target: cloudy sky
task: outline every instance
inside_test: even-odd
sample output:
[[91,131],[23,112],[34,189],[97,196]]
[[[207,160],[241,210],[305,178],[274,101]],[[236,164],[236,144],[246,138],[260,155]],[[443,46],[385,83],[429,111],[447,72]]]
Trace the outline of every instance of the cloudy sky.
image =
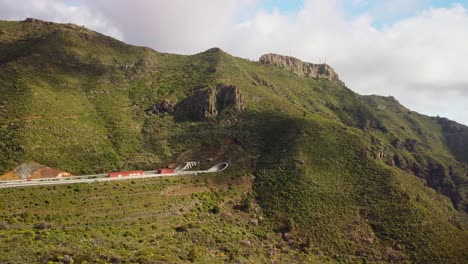
[[468,0],[161,0],[0,0],[0,20],[21,20],[30,17],[59,22],[70,22],[82,25],[132,44],[147,46],[159,51],[186,54],[193,54],[216,46],[236,56],[252,59],[256,59],[262,54],[271,52],[294,56],[310,62],[326,62],[334,67],[348,87],[361,94],[392,95],[408,108],[426,114],[443,116],[468,125]]

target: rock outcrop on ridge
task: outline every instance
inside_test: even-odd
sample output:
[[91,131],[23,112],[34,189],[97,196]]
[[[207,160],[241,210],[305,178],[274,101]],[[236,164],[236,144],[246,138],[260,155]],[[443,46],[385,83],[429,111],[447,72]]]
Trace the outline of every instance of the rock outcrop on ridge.
[[316,79],[323,79],[331,81],[342,84],[344,84],[339,78],[337,74],[332,67],[326,64],[316,64],[305,62],[293,57],[275,54],[270,53],[261,56],[259,60],[260,63],[274,65],[285,69],[293,73],[298,75]]

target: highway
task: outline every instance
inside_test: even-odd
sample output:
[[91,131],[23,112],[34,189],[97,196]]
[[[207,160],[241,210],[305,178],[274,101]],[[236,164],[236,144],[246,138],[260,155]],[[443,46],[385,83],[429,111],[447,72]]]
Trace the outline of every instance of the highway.
[[84,175],[67,177],[57,178],[46,178],[27,180],[16,180],[0,181],[0,189],[5,188],[11,188],[30,187],[35,186],[58,185],[66,184],[85,183],[103,182],[124,180],[139,179],[151,178],[160,177],[171,177],[189,175],[194,175],[205,173],[215,173],[223,171],[227,167],[227,163],[223,163],[215,166],[207,170],[189,171],[175,171],[174,173],[166,174],[157,174],[156,171],[145,171],[145,175],[134,176],[112,177],[107,177],[107,174],[102,174]]

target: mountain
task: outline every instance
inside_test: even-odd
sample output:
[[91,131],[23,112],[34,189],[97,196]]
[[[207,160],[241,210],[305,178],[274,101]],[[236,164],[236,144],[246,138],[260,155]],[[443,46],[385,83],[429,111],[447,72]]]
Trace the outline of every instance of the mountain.
[[[274,54],[264,55],[256,62],[234,57],[217,48],[189,56],[162,53],[143,47],[135,47],[79,26],[28,19],[24,21],[0,21],[0,170],[6,173],[21,164],[33,162],[75,174],[94,173],[132,169],[150,169],[185,160],[200,160],[203,167],[222,160],[230,163],[229,171],[214,178],[203,178],[204,183],[190,179],[164,182],[152,189],[154,197],[140,196],[147,191],[145,184],[124,184],[125,191],[114,184],[79,187],[74,191],[59,187],[49,190],[45,188],[0,190],[5,198],[0,206],[5,213],[0,235],[12,241],[20,241],[30,249],[25,256],[15,251],[4,257],[3,262],[54,261],[65,254],[75,260],[150,263],[157,256],[168,256],[163,261],[210,261],[274,260],[280,262],[363,262],[463,263],[467,258],[468,166],[468,127],[444,118],[421,115],[402,106],[393,97],[363,96],[352,92],[329,65],[307,63],[295,58]],[[184,202],[186,207],[170,214],[155,214],[153,223],[113,211],[105,202],[99,203],[93,199],[105,192],[131,215],[147,215],[150,209],[169,212]],[[47,203],[28,206],[29,198],[53,195],[58,199],[47,199]],[[47,253],[31,239],[39,234],[42,243],[54,249]],[[76,233],[103,246],[91,250]],[[191,191],[179,193],[182,200],[168,198],[167,193],[186,188]],[[155,250],[153,232],[158,233],[164,253]],[[81,212],[72,211],[68,204],[80,203]],[[73,218],[74,213],[85,219],[86,228]],[[112,241],[121,241],[125,246],[110,245]],[[121,199],[132,194],[139,199]],[[131,225],[120,226],[120,222],[130,221]],[[0,248],[8,249],[8,243],[1,243]],[[183,223],[169,230],[168,225]],[[97,217],[91,212],[106,212]],[[111,215],[115,221],[102,220]],[[200,250],[204,258],[195,258]],[[76,231],[65,231],[68,225]]]

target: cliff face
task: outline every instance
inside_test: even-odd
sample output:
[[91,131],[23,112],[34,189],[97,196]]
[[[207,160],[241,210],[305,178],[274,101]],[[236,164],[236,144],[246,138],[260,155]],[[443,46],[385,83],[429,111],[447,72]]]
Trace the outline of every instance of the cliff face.
[[266,54],[260,57],[259,62],[265,64],[269,64],[277,66],[285,69],[295,74],[315,79],[323,79],[335,82],[341,84],[345,85],[339,78],[333,68],[326,64],[314,64],[302,61],[298,59],[293,57],[275,54]]
[[234,111],[239,112],[243,110],[245,105],[245,102],[239,88],[235,86],[231,85],[218,84],[216,87],[196,91],[191,95],[176,105],[175,108],[176,115],[179,119],[183,119],[187,118],[196,121],[203,121],[212,120],[216,118],[220,112],[227,108],[232,107]]
[[468,127],[457,123],[448,119],[438,117],[434,119],[442,128],[444,138],[447,145],[455,157],[459,160],[468,163],[468,148],[466,147],[468,143]]

